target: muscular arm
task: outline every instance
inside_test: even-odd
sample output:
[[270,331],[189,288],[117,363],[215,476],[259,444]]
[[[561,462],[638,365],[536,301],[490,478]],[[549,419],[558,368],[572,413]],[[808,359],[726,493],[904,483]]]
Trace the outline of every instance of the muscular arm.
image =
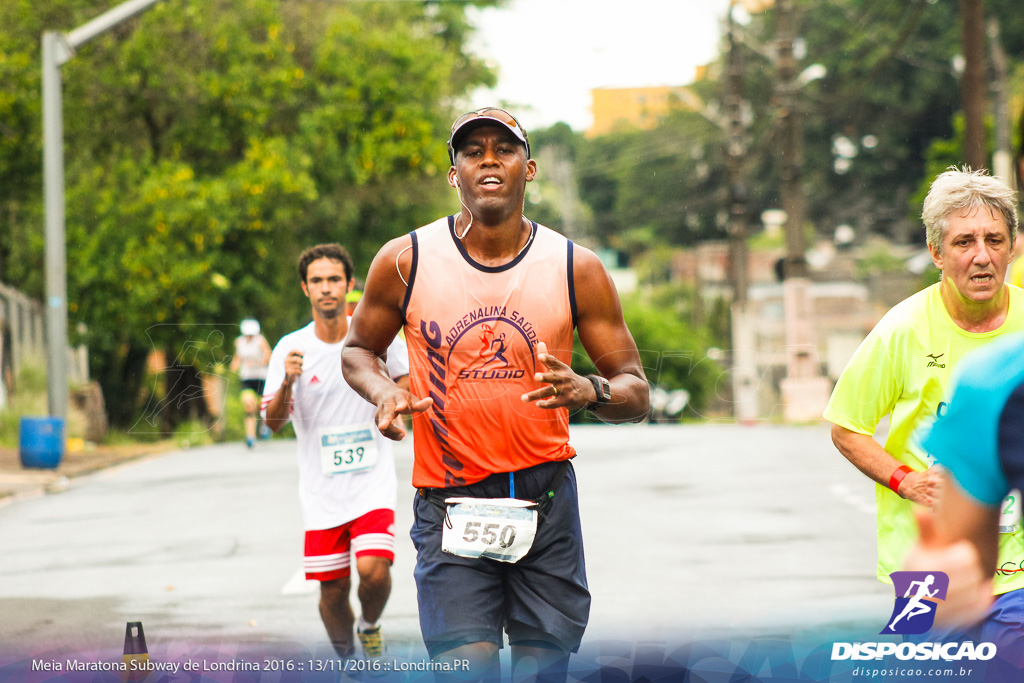
[[419,400],[408,391],[408,383],[404,388],[390,378],[385,361],[387,349],[403,325],[401,308],[411,267],[411,251],[405,249],[411,244],[411,237],[405,236],[388,242],[379,252],[371,265],[362,297],[351,322],[351,326],[342,355],[342,368],[346,382],[364,398],[377,406],[377,424],[382,434],[397,441],[405,437],[405,430],[399,415],[425,411],[431,404],[430,398]]
[[[577,329],[581,342],[601,376],[609,380],[611,388],[611,401],[595,409],[595,414],[607,423],[636,422],[643,420],[649,412],[649,388],[636,345],[623,319],[621,305],[613,283],[603,265],[593,252],[577,246],[573,251],[574,289],[585,296],[577,296]],[[544,408],[566,407],[570,410],[580,409],[598,398],[593,384],[547,353],[545,345],[538,345],[538,357],[547,366],[548,372],[537,374],[537,380],[551,385],[523,395],[524,400],[538,400],[537,405]]]
[[[833,425],[831,432],[833,442],[838,450],[859,470],[874,481],[887,487],[894,472],[903,464],[887,452],[872,436],[855,432],[838,425]],[[942,477],[937,470],[930,468],[922,472],[915,471],[907,474],[900,484],[898,492],[903,498],[931,507],[937,499]]]

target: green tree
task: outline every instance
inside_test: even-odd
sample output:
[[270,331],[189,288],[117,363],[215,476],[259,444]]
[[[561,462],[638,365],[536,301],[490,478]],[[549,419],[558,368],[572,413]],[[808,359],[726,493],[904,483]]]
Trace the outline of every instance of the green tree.
[[654,130],[618,132],[580,143],[578,167],[581,197],[593,209],[595,237],[602,245],[630,251],[629,244],[643,245],[645,232],[671,244],[687,245],[709,238],[724,237],[724,225],[721,213],[725,200],[724,164],[721,150],[722,132],[701,113],[681,111],[668,116]]
[[[803,176],[808,223],[827,236],[840,224],[852,224],[860,233],[879,232],[904,241],[917,239],[918,218],[911,198],[933,169],[928,166],[929,151],[934,140],[955,140],[954,120],[961,107],[959,77],[954,65],[961,46],[957,3],[917,0],[901,3],[881,3],[871,0],[798,0],[799,73],[814,63],[827,67],[824,79],[792,84],[804,131]],[[622,131],[592,139],[579,138],[576,149],[581,195],[593,212],[594,237],[603,245],[640,250],[648,238],[679,246],[723,236],[727,205],[724,149],[727,141],[721,130],[707,119],[725,119],[724,54],[708,69],[706,78],[689,86],[705,103],[702,112],[677,113],[652,130]],[[776,9],[754,15],[748,25],[741,27],[738,48],[744,69],[742,84],[746,150],[742,163],[748,215],[753,226],[764,209],[781,207],[781,184],[778,70],[775,65]],[[1024,21],[1012,0],[989,0],[986,11],[1000,20],[1001,40],[1019,73],[1024,43]],[[957,147],[953,161],[962,158]]]
[[[685,389],[690,396],[685,414],[692,417],[704,415],[712,400],[722,373],[721,367],[706,356],[711,341],[707,333],[688,324],[669,307],[657,306],[647,297],[640,295],[622,297],[623,315],[640,353],[641,362],[648,380],[653,385],[668,390]],[[596,369],[577,338],[575,342],[572,368],[582,375],[595,373]],[[574,420],[585,421],[588,416],[581,412],[574,416]]]
[[[919,207],[911,199],[921,184],[934,178],[928,161],[933,141],[954,139],[954,121],[961,111],[960,76],[955,67],[961,48],[958,3],[915,0],[902,3],[880,3],[869,0],[799,0],[799,32],[807,50],[800,69],[817,62],[828,68],[825,78],[802,87],[797,95],[804,115],[804,177],[809,219],[821,233],[830,234],[838,224],[852,224],[862,234],[878,232],[903,241],[918,241]],[[778,185],[780,171],[772,158],[777,148],[769,128],[756,135],[753,205],[759,207]],[[1024,24],[1013,0],[988,0],[985,11],[1000,21],[1002,42],[1012,57],[1024,55]],[[774,67],[762,57],[750,53],[751,63],[762,67],[748,70],[749,98],[757,112],[756,119],[771,120],[775,102],[764,94],[775,76]],[[754,37],[750,42],[768,47],[774,34],[774,12],[757,16],[749,30]],[[962,149],[955,150],[954,162],[962,163]]]
[[[494,82],[490,71],[464,51],[470,32],[463,3],[281,3],[274,0],[176,0],[165,2],[81,49],[64,70],[70,324],[91,348],[92,373],[101,381],[115,424],[130,424],[142,406],[145,357],[154,346],[181,360],[183,348],[213,342],[195,326],[233,324],[245,316],[258,316],[271,340],[308,318],[308,307],[296,285],[295,261],[300,249],[320,241],[340,241],[350,247],[363,273],[382,242],[422,224],[444,204],[445,142],[454,104],[475,86]],[[0,182],[17,178],[4,189],[0,251],[8,280],[36,295],[41,293],[41,199],[38,60],[40,32],[77,26],[108,9],[106,0],[59,0],[41,9],[29,0],[13,0],[0,6],[0,75],[5,86],[0,105],[0,159]],[[173,409],[166,413],[168,429],[179,418]]]

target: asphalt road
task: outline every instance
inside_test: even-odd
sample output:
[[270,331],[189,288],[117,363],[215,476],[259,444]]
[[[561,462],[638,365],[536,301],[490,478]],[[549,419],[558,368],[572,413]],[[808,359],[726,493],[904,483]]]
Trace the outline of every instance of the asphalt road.
[[[688,639],[803,638],[834,631],[865,629],[877,633],[892,606],[892,589],[874,580],[874,506],[872,485],[832,448],[826,426],[745,426],[729,425],[589,427],[573,430],[593,610],[586,642],[681,642]],[[150,651],[171,657],[207,652],[227,656],[252,646],[268,652],[301,650],[314,658],[331,656],[317,610],[317,590],[300,577],[302,542],[293,441],[273,440],[248,451],[238,443],[173,452],[71,481],[68,490],[0,506],[0,669],[29,658],[121,652],[126,622],[142,621]],[[394,589],[383,620],[391,651],[413,657],[421,650],[412,569],[415,557],[407,532],[411,522],[411,443],[402,443],[397,450],[399,477],[397,560],[393,569]]]

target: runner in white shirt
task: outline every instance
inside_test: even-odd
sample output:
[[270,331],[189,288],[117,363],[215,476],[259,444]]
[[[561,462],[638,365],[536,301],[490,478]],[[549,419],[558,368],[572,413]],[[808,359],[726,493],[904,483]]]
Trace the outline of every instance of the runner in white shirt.
[[266,339],[260,332],[259,322],[254,319],[244,319],[240,326],[242,334],[235,340],[235,353],[231,363],[231,370],[239,373],[242,387],[241,397],[245,414],[244,424],[246,436],[246,444],[249,449],[254,447],[257,434],[257,415],[264,386],[271,349]]
[[[349,599],[352,554],[360,577],[358,596],[362,611],[357,631],[366,657],[380,657],[384,649],[378,622],[391,590],[390,567],[394,558],[394,511],[396,496],[396,479],[391,442],[374,427],[375,407],[349,388],[341,373],[341,351],[349,328],[344,297],[354,283],[352,260],[345,249],[334,243],[308,248],[298,259],[302,288],[312,305],[313,323],[283,337],[272,351],[262,403],[265,422],[275,433],[291,420],[297,436],[301,504],[305,529],[305,577],[321,582],[320,613],[334,648],[342,658],[354,653],[353,629],[355,618]],[[408,357],[405,343],[398,338],[388,351],[387,372],[401,386],[408,387]]]

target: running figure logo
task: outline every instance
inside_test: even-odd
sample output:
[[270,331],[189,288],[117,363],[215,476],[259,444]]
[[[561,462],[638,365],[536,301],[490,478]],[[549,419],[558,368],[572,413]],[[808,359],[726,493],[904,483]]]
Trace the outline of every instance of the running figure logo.
[[894,609],[885,628],[879,633],[884,634],[895,634],[916,635],[926,633],[933,625],[938,604],[935,600],[944,600],[947,593],[949,580],[945,572],[900,571],[891,573],[896,595]]
[[503,333],[495,337],[494,329],[489,325],[483,323],[480,338],[482,345],[479,355],[480,358],[484,358],[489,354],[493,354],[489,360],[485,361],[483,365],[486,366],[496,361],[502,363],[499,367],[504,368],[509,366],[509,362],[505,356],[506,348],[506,335]]

